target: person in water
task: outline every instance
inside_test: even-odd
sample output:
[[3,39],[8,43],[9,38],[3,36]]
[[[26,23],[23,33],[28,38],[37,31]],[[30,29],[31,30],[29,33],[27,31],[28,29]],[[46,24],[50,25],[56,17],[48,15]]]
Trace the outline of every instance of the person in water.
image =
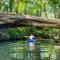
[[36,38],[33,34],[31,34],[28,39],[27,41],[28,41],[29,46],[29,50],[34,50],[35,46]]

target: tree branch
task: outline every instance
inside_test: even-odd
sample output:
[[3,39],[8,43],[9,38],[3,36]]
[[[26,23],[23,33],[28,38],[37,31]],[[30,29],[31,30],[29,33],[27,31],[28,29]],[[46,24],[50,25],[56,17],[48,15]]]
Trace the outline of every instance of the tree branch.
[[11,25],[12,28],[12,25],[19,26],[22,24],[23,25],[27,25],[28,26],[29,25],[43,27],[60,27],[60,19],[48,19],[40,17],[35,16],[31,16],[22,14],[10,14],[0,13],[0,24],[1,26],[5,24]]

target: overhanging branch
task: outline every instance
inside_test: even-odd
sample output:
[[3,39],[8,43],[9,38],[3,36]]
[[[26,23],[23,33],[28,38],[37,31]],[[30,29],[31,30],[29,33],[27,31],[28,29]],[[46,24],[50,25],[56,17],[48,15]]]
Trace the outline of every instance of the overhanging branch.
[[0,13],[0,26],[6,25],[7,23],[7,25],[12,27],[13,26],[20,26],[21,24],[24,25],[29,26],[29,25],[43,27],[60,27],[60,19],[48,19],[40,17],[35,16],[31,16],[22,14],[6,14],[2,13],[1,15]]

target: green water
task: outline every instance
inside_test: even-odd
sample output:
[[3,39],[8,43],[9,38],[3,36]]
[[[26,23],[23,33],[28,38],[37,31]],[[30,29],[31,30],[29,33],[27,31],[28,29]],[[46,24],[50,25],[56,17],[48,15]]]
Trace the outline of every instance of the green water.
[[[22,42],[20,41],[18,42],[8,42],[0,43],[0,60],[38,60],[36,59],[43,60],[48,60],[49,59],[49,55],[51,51],[50,48],[51,50],[51,45],[47,45],[46,42],[43,46],[41,43],[41,42],[36,43],[35,49],[32,51],[29,50],[29,47],[27,42],[23,41]],[[51,58],[50,60],[52,60]],[[45,47],[45,45],[46,45],[46,46]],[[54,59],[53,58],[53,60],[54,60]]]

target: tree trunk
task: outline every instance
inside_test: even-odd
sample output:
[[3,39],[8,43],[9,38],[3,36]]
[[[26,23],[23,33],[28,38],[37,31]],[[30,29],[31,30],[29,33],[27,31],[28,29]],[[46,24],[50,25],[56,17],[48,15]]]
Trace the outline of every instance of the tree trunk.
[[15,26],[16,27],[17,26],[21,26],[21,24],[25,26],[25,25],[29,25],[43,27],[60,27],[60,19],[48,19],[40,17],[35,16],[31,16],[22,14],[6,14],[0,13],[0,24],[1,28],[4,24],[5,28],[7,25],[12,27]]

